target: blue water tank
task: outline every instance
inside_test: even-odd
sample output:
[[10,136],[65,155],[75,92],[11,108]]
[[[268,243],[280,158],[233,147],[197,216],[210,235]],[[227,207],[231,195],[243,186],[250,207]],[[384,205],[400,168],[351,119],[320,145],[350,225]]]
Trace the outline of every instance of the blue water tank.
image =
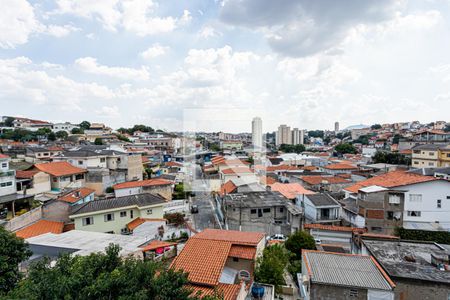
[[259,299],[257,298],[262,298],[264,295],[265,290],[263,286],[255,284],[253,284],[251,292],[253,297]]

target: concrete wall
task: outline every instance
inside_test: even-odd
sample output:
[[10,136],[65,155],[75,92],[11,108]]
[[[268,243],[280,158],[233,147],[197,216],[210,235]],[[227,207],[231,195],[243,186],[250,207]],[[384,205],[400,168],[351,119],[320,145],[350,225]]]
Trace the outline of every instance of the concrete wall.
[[69,222],[70,220],[69,216],[70,212],[70,204],[62,201],[53,200],[46,203],[46,204],[42,206],[42,217],[47,220],[54,221]]
[[[13,171],[12,175],[13,174],[12,176],[0,176],[0,196],[8,195],[17,193],[16,192],[16,179]],[[2,184],[6,185],[2,187],[1,184]]]
[[41,194],[39,193],[49,192],[51,189],[51,179],[49,174],[42,172],[37,172],[33,177],[33,188],[29,189],[27,189],[27,194],[34,195]]
[[[333,300],[346,300],[350,299],[355,300],[367,300],[367,290],[365,289],[354,288],[335,286],[313,283],[311,283],[310,296],[312,297],[309,299]],[[350,296],[351,290],[357,291],[357,296]]]
[[235,260],[231,257],[228,257],[225,264],[225,267],[229,267],[236,270],[240,271],[241,270],[245,270],[251,273],[252,275],[254,272],[254,264],[253,260],[249,260],[240,258],[237,258],[237,261],[233,261]]
[[416,280],[409,280],[392,278],[396,285],[394,292],[395,296],[395,300],[407,300],[411,299],[432,300],[447,300],[450,294],[450,286],[448,285],[422,281]]
[[43,214],[42,215],[42,211],[41,207],[38,207],[20,216],[18,216],[12,219],[6,223],[5,227],[7,230],[14,231],[29,225],[41,219]]
[[127,156],[127,179],[128,181],[133,180],[142,180],[143,178],[143,170],[142,159],[141,155],[129,155],[131,156]]
[[169,200],[173,199],[172,198],[172,194],[173,190],[171,185],[164,185],[160,186],[137,187],[121,189],[117,189],[114,191],[116,197],[120,197],[139,194],[143,193],[147,193],[155,195],[160,195],[166,199]]

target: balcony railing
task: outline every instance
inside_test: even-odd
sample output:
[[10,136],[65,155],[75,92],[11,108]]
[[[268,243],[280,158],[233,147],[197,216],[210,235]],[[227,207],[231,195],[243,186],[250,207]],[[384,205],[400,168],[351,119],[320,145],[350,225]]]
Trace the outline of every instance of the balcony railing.
[[6,177],[15,176],[15,171],[8,171],[4,172],[0,172],[0,177]]

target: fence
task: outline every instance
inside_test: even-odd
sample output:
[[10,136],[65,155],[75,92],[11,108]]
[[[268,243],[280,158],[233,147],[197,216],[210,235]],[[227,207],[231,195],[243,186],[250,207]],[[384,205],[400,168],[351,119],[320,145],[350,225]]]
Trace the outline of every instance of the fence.
[[6,223],[5,227],[7,230],[14,231],[29,225],[41,219],[42,217],[42,207],[38,207],[34,209],[33,209],[26,213],[16,217],[12,219]]

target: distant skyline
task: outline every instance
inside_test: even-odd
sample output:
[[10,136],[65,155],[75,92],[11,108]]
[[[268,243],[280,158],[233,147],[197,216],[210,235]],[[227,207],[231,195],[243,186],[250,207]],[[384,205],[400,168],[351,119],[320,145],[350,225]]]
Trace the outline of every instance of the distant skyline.
[[[183,131],[183,111],[187,109],[246,110],[239,121],[228,124],[205,122],[204,131],[251,132],[251,119],[259,114],[263,120],[263,132],[272,132],[281,124],[304,129],[334,129],[334,122],[338,120],[341,128],[358,124],[391,123],[418,120],[424,123],[440,120],[449,121],[450,99],[450,37],[450,1],[365,0],[331,1],[286,0],[282,2],[266,0],[122,0],[44,0],[40,1],[0,0],[0,115],[12,115],[52,121],[78,122],[85,120],[104,123],[114,128],[143,124],[172,131]],[[217,115],[221,120],[233,119],[233,115]]]

